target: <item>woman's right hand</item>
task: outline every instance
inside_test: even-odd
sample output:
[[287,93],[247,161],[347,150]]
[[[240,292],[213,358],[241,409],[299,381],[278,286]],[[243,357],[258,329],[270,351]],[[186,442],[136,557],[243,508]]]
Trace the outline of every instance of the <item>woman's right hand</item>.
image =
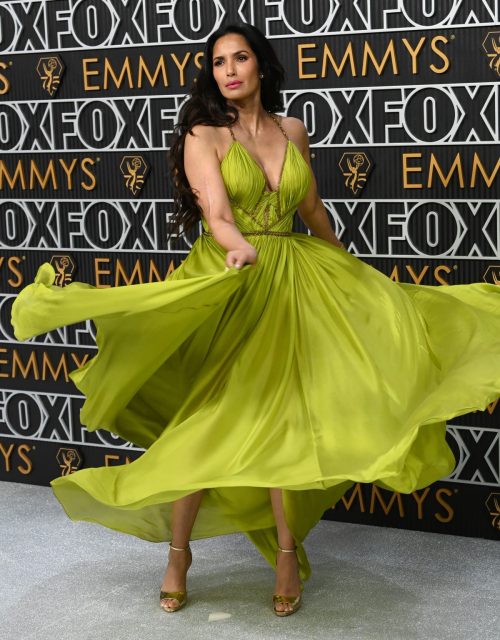
[[258,253],[254,246],[249,243],[247,247],[239,249],[227,251],[226,258],[226,270],[232,266],[234,266],[238,269],[242,268],[244,264],[249,263],[255,268],[257,264]]

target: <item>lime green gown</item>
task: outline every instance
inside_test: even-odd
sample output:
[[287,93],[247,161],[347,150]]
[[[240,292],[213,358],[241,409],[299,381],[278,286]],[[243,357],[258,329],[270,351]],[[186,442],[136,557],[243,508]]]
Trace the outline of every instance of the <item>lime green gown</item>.
[[396,282],[348,252],[318,238],[291,231],[295,210],[311,184],[311,173],[298,148],[287,138],[278,187],[267,191],[262,170],[234,137],[220,168],[238,228],[258,251],[258,265],[225,268],[225,250],[214,240],[206,221],[187,258],[164,281],[101,289],[77,280],[63,287],[54,286],[55,271],[48,262],[40,266],[34,282],[21,291],[12,307],[12,321],[18,341],[91,318],[96,326],[97,355],[69,376],[86,398],[79,417],[88,430],[105,429],[146,450],[133,463],[109,467],[85,468],[51,481],[52,490],[71,520],[92,522],[153,542],[171,541],[172,502],[200,489],[205,489],[190,540],[243,532],[272,566],[276,569],[277,531],[268,488],[282,488],[285,518],[298,546],[299,572],[304,581],[312,572],[303,543],[308,533],[349,488],[360,482],[403,493],[421,489],[453,472],[456,462],[445,437],[447,419],[484,408],[500,396],[500,287],[490,284],[427,286]]

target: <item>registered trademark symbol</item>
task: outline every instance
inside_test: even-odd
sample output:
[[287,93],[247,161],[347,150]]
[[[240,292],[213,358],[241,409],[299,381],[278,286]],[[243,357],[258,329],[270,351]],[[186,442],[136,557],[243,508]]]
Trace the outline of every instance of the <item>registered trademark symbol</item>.
[[455,35],[453,33],[451,36],[451,39],[455,39]]
[[456,265],[454,265],[453,268],[456,269],[459,267]]
[[454,489],[454,492],[457,493],[458,491],[458,489]]
[[98,157],[97,156],[96,161],[100,161],[100,158]]
[[22,257],[23,261],[25,258],[24,254]]

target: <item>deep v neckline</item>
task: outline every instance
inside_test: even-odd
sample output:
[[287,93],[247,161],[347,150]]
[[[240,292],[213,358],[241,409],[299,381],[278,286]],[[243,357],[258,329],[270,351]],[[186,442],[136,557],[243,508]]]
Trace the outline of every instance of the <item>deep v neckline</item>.
[[287,142],[285,148],[284,155],[279,174],[277,186],[274,190],[265,189],[267,181],[266,175],[260,165],[253,157],[245,146],[236,139],[230,125],[228,127],[232,137],[232,142],[221,163],[222,164],[225,160],[234,144],[238,144],[243,150],[252,163],[255,165],[263,177],[264,183],[263,193],[274,194],[279,192],[283,172],[286,162],[291,141],[282,126],[269,111],[268,114],[282,132]]
[[[278,192],[280,187],[283,172],[288,155],[288,151],[291,141],[288,139],[285,148],[284,157],[281,166],[277,185],[274,190],[264,189],[262,190],[266,193],[272,194]],[[266,177],[263,170],[243,144],[242,144],[237,140],[232,140],[231,147],[235,144],[239,145],[243,150],[246,154],[250,160],[257,168],[260,172],[264,180],[264,188],[267,182]]]

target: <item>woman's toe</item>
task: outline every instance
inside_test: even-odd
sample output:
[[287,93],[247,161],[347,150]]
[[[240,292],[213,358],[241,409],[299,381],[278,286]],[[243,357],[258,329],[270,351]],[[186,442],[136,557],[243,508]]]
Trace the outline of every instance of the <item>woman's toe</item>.
[[162,605],[168,608],[177,608],[179,604],[179,603],[177,599],[170,598],[168,599],[163,599],[162,601]]

